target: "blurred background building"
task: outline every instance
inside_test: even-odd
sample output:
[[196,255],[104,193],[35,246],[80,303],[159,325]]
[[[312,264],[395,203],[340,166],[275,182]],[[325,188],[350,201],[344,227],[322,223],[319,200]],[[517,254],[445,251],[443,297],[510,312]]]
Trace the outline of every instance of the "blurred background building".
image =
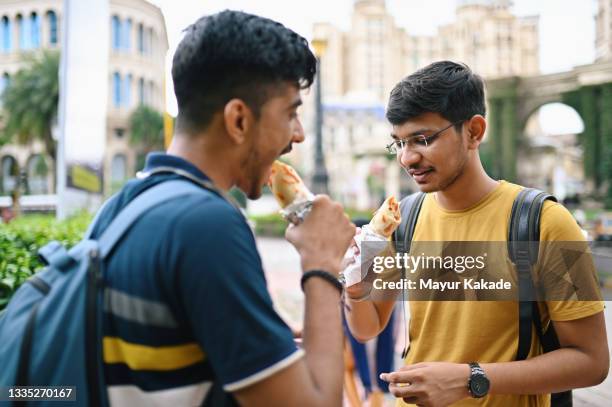
[[598,0],[598,11],[595,18],[596,26],[596,60],[601,60],[612,59],[612,0]]
[[[144,0],[111,0],[109,5],[110,11],[110,36],[108,79],[109,95],[107,111],[107,133],[103,167],[105,194],[109,193],[134,174],[141,164],[145,152],[142,146],[136,145],[130,141],[130,116],[140,106],[147,106],[158,112],[165,112],[165,61],[168,45],[164,16],[159,8]],[[60,50],[62,42],[63,0],[0,0],[0,92],[4,92],[11,79],[26,63],[28,56],[40,54],[45,50]],[[24,145],[12,142],[0,147],[0,195],[10,195],[19,177],[25,180],[23,190],[26,195],[44,195],[54,193],[53,175],[55,164],[40,140]]]
[[[349,206],[365,209],[374,208],[388,195],[404,196],[417,188],[405,174],[401,176],[394,156],[387,155],[384,146],[389,139],[390,128],[384,116],[387,98],[394,85],[404,77],[434,61],[445,59],[464,62],[486,79],[539,74],[539,37],[537,16],[519,17],[512,14],[510,0],[461,0],[456,3],[455,19],[452,23],[438,27],[436,35],[428,36],[410,35],[410,27],[399,27],[387,9],[385,0],[354,0],[350,30],[344,31],[329,22],[315,23],[312,37],[328,44],[321,57],[324,150],[329,174],[329,185],[331,194]],[[314,171],[312,145],[308,145],[293,154],[292,161],[307,175]],[[307,132],[314,130],[308,127],[314,122],[311,94],[307,96],[303,116]]]

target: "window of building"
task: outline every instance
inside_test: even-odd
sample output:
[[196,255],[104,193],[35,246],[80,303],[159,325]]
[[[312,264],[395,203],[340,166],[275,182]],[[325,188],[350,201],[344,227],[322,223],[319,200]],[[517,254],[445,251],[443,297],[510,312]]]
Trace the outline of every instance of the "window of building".
[[45,159],[40,153],[29,157],[27,164],[27,192],[34,195],[45,194],[49,193],[48,174],[49,169]]
[[148,87],[148,95],[147,100],[148,98],[148,103],[151,107],[153,105],[155,98],[156,100],[155,90],[155,86],[153,81],[150,81]]
[[138,31],[137,35],[138,43],[138,50],[140,54],[144,54],[144,28],[142,23],[138,23]]
[[53,11],[49,11],[47,12],[47,16],[49,31],[49,43],[52,45],[57,45],[58,43],[58,25],[57,16],[55,12]]
[[124,106],[128,108],[131,107],[132,102],[131,99],[131,91],[133,78],[131,74],[130,74],[125,77],[124,84],[123,98]]
[[117,139],[122,139],[125,133],[125,129],[121,128],[115,128],[114,130],[114,134]]
[[127,157],[123,154],[118,154],[113,157],[111,164],[111,181],[113,189],[120,187],[124,183],[127,178]]
[[16,19],[17,27],[19,38],[19,49],[23,50],[27,49],[28,45],[28,40],[27,19],[25,22],[21,15],[17,15]]
[[153,41],[154,33],[152,28],[149,28],[148,30],[147,41],[147,54],[149,55],[153,55]]
[[115,15],[112,18],[111,31],[112,29],[112,46],[114,50],[120,50],[121,48],[122,37],[121,34],[121,21],[119,17]]
[[0,78],[0,97],[3,95],[4,91],[8,85],[10,81],[10,78],[8,73],[4,73]]
[[30,42],[31,48],[36,49],[40,47],[40,20],[38,14],[34,12],[30,16]]
[[123,32],[123,48],[126,50],[130,50],[131,46],[132,26],[132,20],[128,18],[125,22]]
[[146,103],[145,96],[145,91],[144,78],[140,78],[138,82],[138,91],[139,101],[139,105],[143,105]]
[[4,156],[0,161],[0,193],[4,195],[9,195],[16,188],[19,172],[19,168],[17,162],[15,158],[11,156]]
[[7,16],[3,16],[2,19],[0,34],[2,35],[2,39],[1,43],[3,52],[7,52],[11,51],[12,47],[12,34],[11,36],[12,31],[11,22]]
[[116,71],[113,75],[113,102],[115,107],[121,107],[122,101],[122,86],[121,75],[117,72]]

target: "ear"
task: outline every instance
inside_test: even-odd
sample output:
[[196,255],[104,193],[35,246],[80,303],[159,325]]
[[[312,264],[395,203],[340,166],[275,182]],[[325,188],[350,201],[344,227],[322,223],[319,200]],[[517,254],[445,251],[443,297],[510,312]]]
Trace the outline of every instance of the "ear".
[[225,105],[223,113],[224,124],[228,135],[235,144],[242,144],[246,139],[247,134],[253,125],[254,121],[254,117],[251,110],[243,100],[235,98],[231,100]]
[[484,137],[487,124],[485,118],[481,115],[474,115],[470,120],[466,122],[466,127],[468,139],[468,148],[473,149],[477,149],[482,142]]

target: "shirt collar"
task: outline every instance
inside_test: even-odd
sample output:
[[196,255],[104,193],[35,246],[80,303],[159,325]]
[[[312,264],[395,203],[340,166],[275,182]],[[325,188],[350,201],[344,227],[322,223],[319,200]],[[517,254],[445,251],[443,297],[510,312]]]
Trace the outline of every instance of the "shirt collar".
[[180,157],[160,152],[154,152],[148,154],[145,165],[144,172],[148,172],[160,167],[174,167],[188,172],[196,177],[207,180],[211,180],[203,172],[190,162]]

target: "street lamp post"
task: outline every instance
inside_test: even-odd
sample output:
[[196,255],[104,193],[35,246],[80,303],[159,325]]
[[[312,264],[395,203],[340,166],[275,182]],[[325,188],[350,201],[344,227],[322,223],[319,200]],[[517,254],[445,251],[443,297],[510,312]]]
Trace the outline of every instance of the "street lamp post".
[[317,59],[316,90],[315,105],[316,103],[315,118],[315,130],[316,134],[315,143],[314,171],[312,179],[312,189],[315,194],[328,194],[328,176],[323,151],[322,133],[323,121],[322,92],[322,85],[321,58],[325,50],[326,44],[326,40],[314,39],[312,43]]

